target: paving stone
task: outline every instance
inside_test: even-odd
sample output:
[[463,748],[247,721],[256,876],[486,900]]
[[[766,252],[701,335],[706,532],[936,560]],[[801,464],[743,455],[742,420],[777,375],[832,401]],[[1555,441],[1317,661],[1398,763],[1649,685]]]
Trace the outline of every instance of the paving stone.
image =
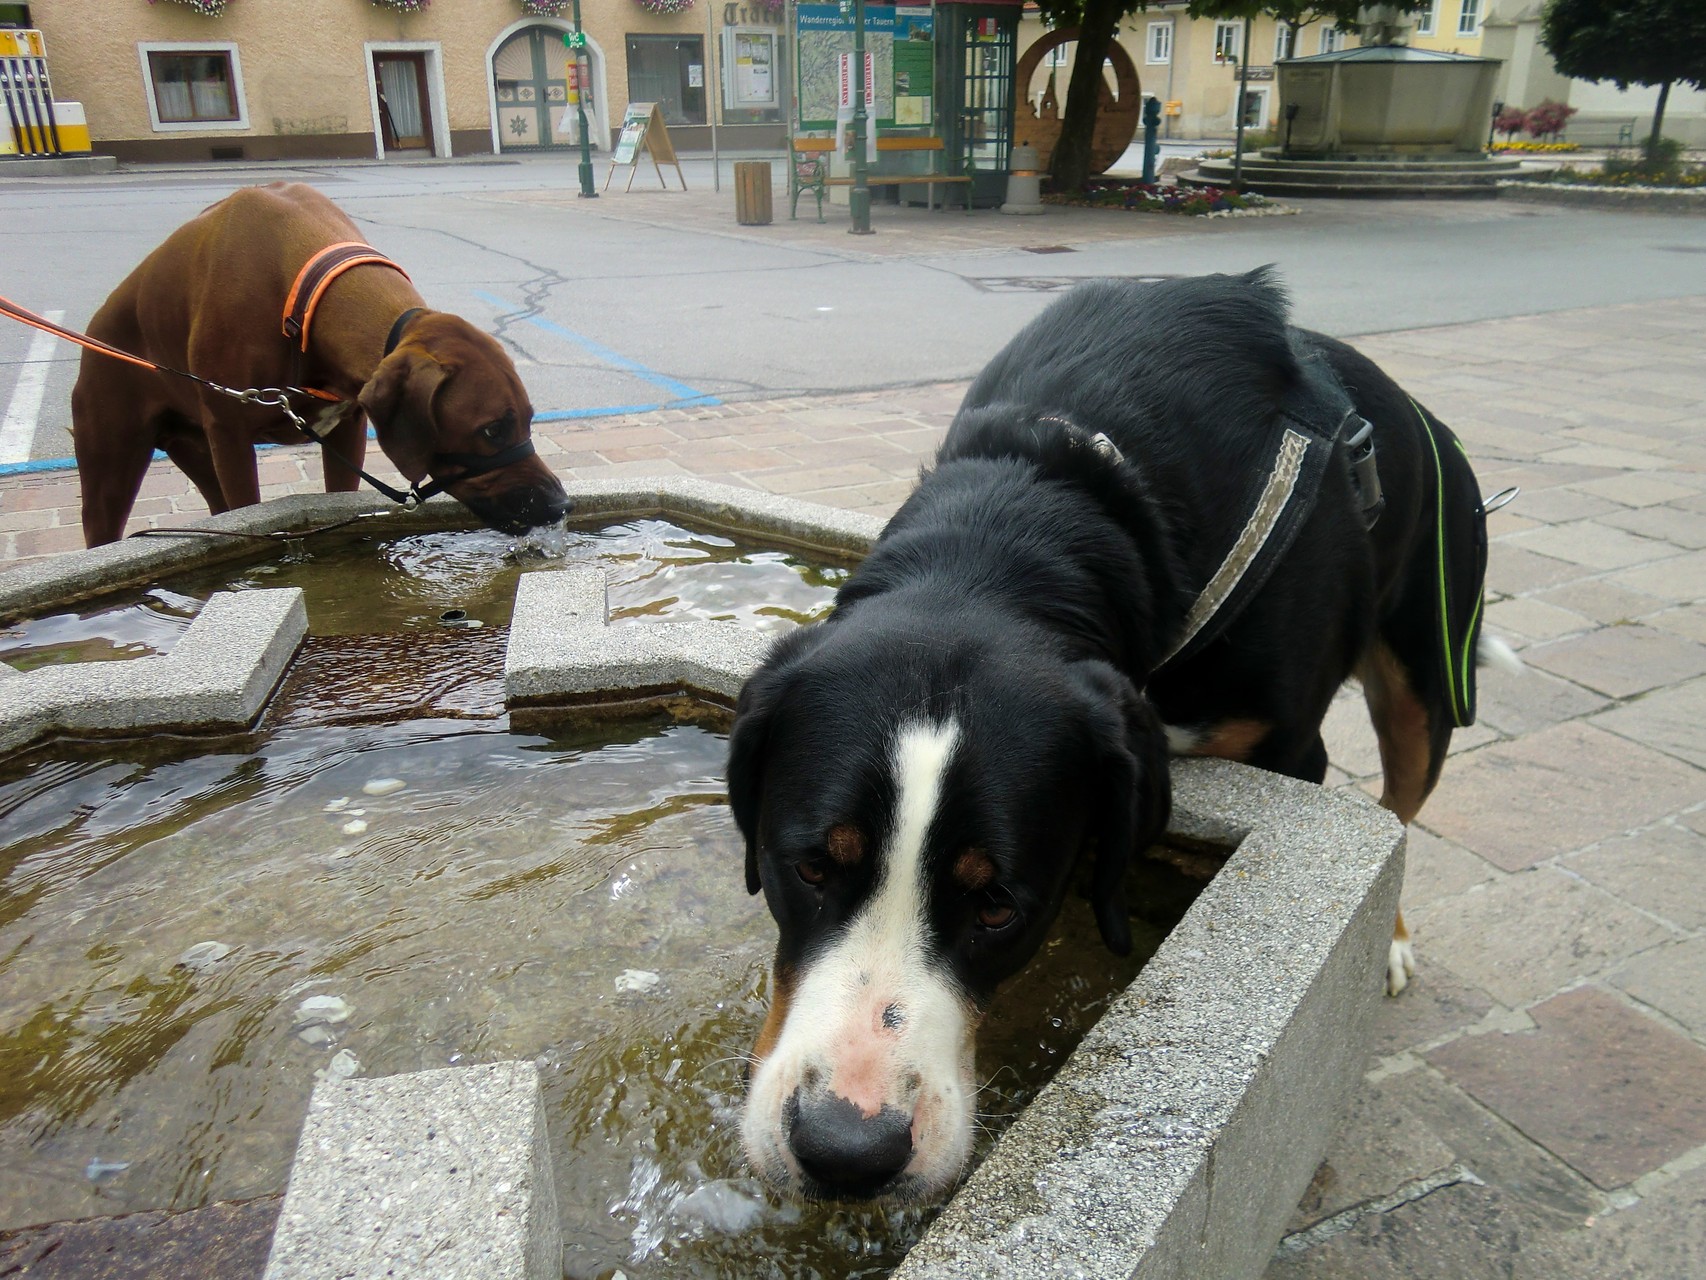
[[1537,861],[1648,825],[1701,799],[1701,779],[1696,769],[1606,732],[1579,723],[1565,723],[1514,741],[1492,744],[1455,760],[1446,782],[1435,791],[1425,810],[1428,828],[1508,870],[1518,870]]
[[1588,579],[1541,591],[1533,595],[1535,599],[1577,612],[1602,623],[1620,623],[1632,621],[1665,606],[1668,602],[1652,595],[1627,589],[1601,579]]
[[1500,546],[1507,545],[1597,570],[1623,569],[1679,554],[1680,548],[1631,534],[1623,530],[1591,520],[1582,520],[1514,535]]
[[1510,735],[1526,734],[1604,709],[1609,703],[1605,697],[1533,667],[1517,673],[1485,668],[1479,672],[1477,720]]
[[1579,613],[1546,603],[1533,597],[1520,597],[1501,601],[1488,607],[1485,612],[1485,625],[1492,633],[1503,638],[1531,641],[1545,641],[1588,630],[1596,625],[1593,620]]
[[1632,472],[1585,482],[1575,487],[1578,491],[1609,499],[1625,506],[1640,508],[1664,503],[1698,493],[1699,489],[1679,484],[1658,475]]
[[1515,1280],[1525,1232],[1521,1218],[1509,1209],[1508,1197],[1497,1188],[1458,1183],[1382,1213],[1370,1214],[1349,1230],[1303,1252],[1286,1257],[1285,1248],[1264,1273],[1264,1280]]
[[1673,945],[1657,948],[1638,956],[1608,977],[1608,981],[1643,1003],[1657,1009],[1685,1027],[1697,1037],[1706,1038],[1706,983],[1701,979],[1706,973],[1706,938],[1694,938]]
[[1581,486],[1565,485],[1547,489],[1520,493],[1505,510],[1512,510],[1522,516],[1550,525],[1592,518],[1619,510],[1619,505],[1610,499],[1583,492]]
[[1384,1001],[1376,1011],[1374,1036],[1371,1045],[1371,1058],[1380,1059],[1426,1044],[1479,1023],[1495,1006],[1495,1001],[1486,993],[1470,985],[1444,967],[1422,963],[1401,996]]
[[1425,829],[1426,812],[1424,808],[1422,824],[1412,823],[1408,830],[1403,899],[1406,906],[1418,905],[1457,895],[1498,876],[1500,872],[1484,859]]
[[1671,930],[1581,880],[1551,868],[1535,868],[1414,909],[1405,915],[1414,932],[1419,965],[1439,963],[1506,1006],[1517,1008],[1677,936]]
[[1361,692],[1348,688],[1335,697],[1323,722],[1322,734],[1331,762],[1352,777],[1364,777],[1380,773],[1381,768],[1378,741]]
[[1686,603],[1706,599],[1706,551],[1697,551],[1668,560],[1662,564],[1627,570],[1610,575],[1613,583],[1678,603]]
[[1600,989],[1585,986],[1537,1005],[1530,1011],[1536,1030],[1465,1038],[1429,1052],[1427,1059],[1475,1097],[1603,1189],[1615,1190],[1706,1141],[1706,1051]]
[[[1625,737],[1647,743],[1699,767],[1706,768],[1706,677],[1651,693],[1626,705],[1592,717],[1592,723]],[[1697,780],[1697,800],[1706,790],[1706,780]]]
[[1706,647],[1644,625],[1605,626],[1585,635],[1533,646],[1524,651],[1524,661],[1612,697],[1626,697],[1706,673]]
[[1596,1215],[1577,1230],[1552,1235],[1525,1252],[1534,1280],[1559,1280],[1581,1276],[1585,1280],[1697,1280],[1706,1275],[1706,1170],[1696,1169],[1674,1178],[1635,1205],[1620,1212]]
[[1403,1102],[1398,1092],[1378,1083],[1362,1085],[1347,1106],[1341,1126],[1328,1147],[1327,1156],[1288,1227],[1288,1232],[1299,1230],[1356,1205],[1384,1196],[1403,1184],[1441,1171],[1453,1163],[1454,1155]]
[[1678,546],[1696,550],[1706,547],[1706,522],[1699,514],[1667,505],[1647,507],[1619,512],[1601,517],[1603,523],[1649,538],[1660,539]]
[[1630,836],[1614,839],[1565,860],[1564,867],[1626,902],[1646,910],[1687,930],[1706,928],[1706,837],[1680,824],[1662,824]]
[[1706,643],[1706,605],[1696,605],[1681,606],[1648,615],[1642,619],[1645,624],[1699,643]]
[[[1538,554],[1510,541],[1500,541],[1492,544],[1486,575],[1486,585],[1489,590],[1504,595],[1520,595],[1573,580],[1583,573],[1582,567],[1551,556]],[[1525,533],[1512,536],[1517,538],[1531,536]]]

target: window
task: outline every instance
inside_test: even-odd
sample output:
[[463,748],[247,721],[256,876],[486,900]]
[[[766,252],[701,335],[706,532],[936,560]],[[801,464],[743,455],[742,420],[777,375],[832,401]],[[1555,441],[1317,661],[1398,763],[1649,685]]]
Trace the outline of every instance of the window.
[[1293,35],[1293,28],[1288,24],[1282,21],[1277,25],[1276,30],[1274,60],[1277,62],[1292,57]]
[[1150,65],[1170,63],[1173,34],[1173,24],[1169,22],[1153,22],[1148,25],[1148,35],[1146,61]]
[[1240,54],[1241,23],[1223,21],[1216,24],[1215,33],[1214,60],[1218,63],[1236,62]]
[[1320,33],[1319,42],[1319,53],[1328,53],[1337,51],[1343,47],[1343,33],[1329,25],[1324,25]]
[[153,130],[157,131],[248,128],[239,55],[235,44],[209,42],[201,44],[163,43],[138,44]]
[[1426,6],[1415,14],[1415,34],[1421,36],[1432,36],[1436,33],[1437,17],[1439,0],[1429,0]]
[[659,103],[665,122],[670,125],[706,124],[705,76],[702,38],[652,35],[627,35],[626,40],[629,99],[633,101],[651,101]]
[[1457,35],[1472,36],[1478,34],[1480,23],[1479,18],[1480,0],[1461,0],[1461,6],[1457,28]]

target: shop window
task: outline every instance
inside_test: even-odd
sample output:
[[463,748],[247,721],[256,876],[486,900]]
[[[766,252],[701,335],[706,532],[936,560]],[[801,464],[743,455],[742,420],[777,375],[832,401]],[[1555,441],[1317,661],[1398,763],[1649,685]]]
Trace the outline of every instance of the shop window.
[[1216,63],[1235,63],[1240,55],[1241,31],[1241,22],[1217,22],[1215,30],[1214,59]]
[[630,102],[658,102],[666,123],[672,125],[701,125],[706,123],[706,72],[703,41],[700,37],[629,35],[626,39],[627,70]]
[[1146,62],[1152,65],[1170,64],[1173,38],[1173,24],[1169,22],[1153,22],[1148,25],[1148,36]]
[[239,56],[235,44],[147,44],[139,46],[153,127],[157,130],[192,129],[231,125],[245,129],[247,125]]

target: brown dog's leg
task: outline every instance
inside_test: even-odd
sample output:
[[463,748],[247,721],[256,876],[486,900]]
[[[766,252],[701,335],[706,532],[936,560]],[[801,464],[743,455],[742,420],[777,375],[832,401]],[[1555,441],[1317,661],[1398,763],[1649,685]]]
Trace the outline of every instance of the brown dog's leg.
[[219,514],[229,509],[221,491],[208,442],[203,434],[187,422],[161,431],[159,445],[173,463],[191,480],[206,503],[211,514]]
[[156,421],[170,410],[163,409],[153,392],[150,377],[101,355],[86,355],[72,394],[72,436],[80,483],[82,506],[81,516],[86,546],[93,547],[118,541],[123,535],[154,450]]
[[204,403],[201,421],[219,491],[223,499],[222,511],[255,504],[261,500],[254,438],[243,428],[240,420],[221,421],[221,412],[226,406]]
[[[1451,725],[1432,715],[1416,693],[1408,671],[1392,648],[1379,640],[1357,670],[1379,743],[1384,780],[1381,803],[1408,826],[1418,813],[1437,780],[1449,745]],[[1414,971],[1413,951],[1401,911],[1396,918],[1388,965],[1388,992],[1394,996],[1403,990]]]

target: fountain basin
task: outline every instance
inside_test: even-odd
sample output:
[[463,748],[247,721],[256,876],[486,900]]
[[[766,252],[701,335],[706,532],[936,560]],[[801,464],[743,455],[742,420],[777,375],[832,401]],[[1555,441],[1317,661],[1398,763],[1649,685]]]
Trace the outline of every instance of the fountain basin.
[[[905,1280],[1074,1273],[1101,1276],[1234,1277],[1259,1274],[1323,1152],[1340,1109],[1360,1075],[1383,982],[1385,950],[1402,872],[1402,828],[1370,802],[1220,762],[1180,762],[1175,769],[1175,835],[1185,844],[1233,851],[1139,976],[1125,988],[893,1273]],[[588,706],[678,700],[726,704],[763,649],[718,623],[632,624],[624,632],[656,631],[638,656],[608,625],[598,583],[573,570],[524,576],[509,641],[504,693],[514,709],[545,717]],[[454,1189],[434,1183],[437,1203],[369,1195],[351,1153],[365,1147],[394,1162],[424,1154],[357,1134],[385,1133],[390,1122],[356,1082],[325,1081],[315,1092],[316,1123],[299,1146],[268,1275],[273,1280],[313,1274],[294,1232],[344,1244],[343,1258],[359,1258],[360,1241],[429,1229],[421,1224],[479,1213],[537,1214],[553,1176],[521,1134],[471,1150],[468,1158],[530,1169],[525,1205],[457,1201]],[[695,481],[659,479],[574,491],[578,518],[663,516],[820,552],[856,556],[877,536],[880,520]],[[198,559],[192,548],[177,543],[99,548],[0,576],[0,616],[13,616],[154,577]],[[305,527],[373,508],[362,496],[287,499],[215,518],[209,525],[256,532]],[[384,1083],[406,1114],[444,1108],[434,1080],[403,1072]],[[520,1231],[484,1275],[558,1274]],[[396,1276],[443,1274],[392,1255]],[[531,1062],[503,1075],[524,1092]],[[336,1179],[318,1175],[331,1158],[345,1160]],[[409,520],[445,519],[432,505]]]

